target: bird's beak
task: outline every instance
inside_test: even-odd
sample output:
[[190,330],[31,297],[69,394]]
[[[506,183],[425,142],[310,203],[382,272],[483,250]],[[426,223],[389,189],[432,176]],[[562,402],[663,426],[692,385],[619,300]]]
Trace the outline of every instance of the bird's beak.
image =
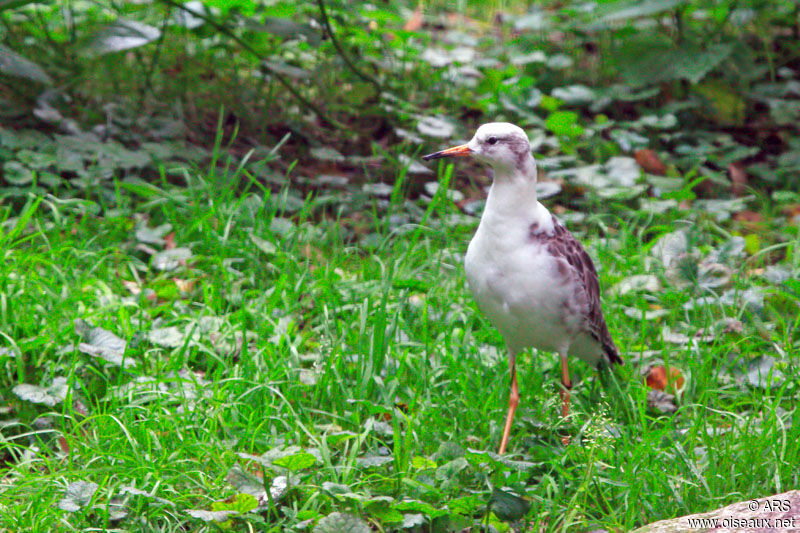
[[444,150],[426,155],[422,156],[422,159],[427,161],[428,160],[436,159],[448,157],[463,157],[471,155],[471,151],[467,144],[458,146],[454,147]]

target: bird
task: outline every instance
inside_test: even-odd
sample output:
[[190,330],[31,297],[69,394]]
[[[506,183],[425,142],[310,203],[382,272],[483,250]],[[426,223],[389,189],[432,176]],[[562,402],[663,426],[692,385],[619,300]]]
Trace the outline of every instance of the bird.
[[468,143],[423,156],[425,161],[453,157],[470,157],[491,168],[492,181],[478,227],[469,244],[464,260],[466,279],[479,309],[501,333],[507,347],[511,384],[508,407],[498,454],[504,455],[508,444],[514,415],[520,400],[516,368],[516,355],[528,348],[558,353],[561,363],[561,416],[568,416],[571,385],[567,356],[575,356],[598,368],[624,363],[609,332],[602,309],[598,277],[592,260],[582,245],[537,199],[537,171],[529,140],[523,129],[511,123],[493,122],[481,125]]

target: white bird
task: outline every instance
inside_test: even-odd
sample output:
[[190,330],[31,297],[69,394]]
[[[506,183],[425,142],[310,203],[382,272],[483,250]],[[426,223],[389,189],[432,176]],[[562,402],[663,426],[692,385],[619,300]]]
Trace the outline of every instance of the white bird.
[[562,416],[568,415],[570,383],[567,356],[574,355],[594,366],[621,364],[622,360],[606,325],[601,306],[598,278],[591,258],[575,237],[536,199],[537,172],[528,137],[522,129],[510,123],[488,123],[481,126],[467,144],[423,156],[424,160],[461,156],[470,156],[492,167],[493,180],[478,228],[469,245],[465,260],[466,278],[479,308],[499,330],[507,345],[511,378],[511,391],[499,453],[504,454],[508,443],[512,421],[519,401],[515,362],[518,352],[530,347],[558,353],[561,360],[561,382]]

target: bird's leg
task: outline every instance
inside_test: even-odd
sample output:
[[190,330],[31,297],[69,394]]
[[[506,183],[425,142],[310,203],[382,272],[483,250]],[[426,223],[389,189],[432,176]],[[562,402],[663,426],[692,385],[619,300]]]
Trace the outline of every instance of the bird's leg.
[[569,377],[569,371],[567,359],[567,350],[563,350],[560,352],[561,362],[561,379],[562,387],[560,390],[560,394],[562,402],[562,417],[564,418],[569,414],[570,396],[570,391],[572,387],[572,383]]
[[503,434],[498,454],[502,455],[504,454],[509,440],[512,421],[517,407],[519,403],[519,394],[516,373],[515,362],[515,358],[512,357],[509,362],[512,382],[509,399],[509,405],[506,417]]

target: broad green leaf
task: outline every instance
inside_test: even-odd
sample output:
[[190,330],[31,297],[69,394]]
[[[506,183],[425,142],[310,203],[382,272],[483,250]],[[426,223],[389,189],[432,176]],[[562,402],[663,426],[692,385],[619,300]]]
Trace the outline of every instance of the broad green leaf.
[[239,513],[245,513],[255,509],[258,507],[258,501],[253,495],[246,493],[239,493],[225,500],[213,502],[211,506],[213,511],[233,510]]
[[551,94],[554,98],[557,98],[567,103],[565,104],[579,106],[589,104],[597,99],[596,93],[590,88],[584,85],[578,84],[568,86],[555,88]]
[[504,470],[509,468],[521,471],[527,471],[536,466],[536,463],[525,461],[515,461],[491,451],[485,451],[468,448],[465,456],[467,460],[473,467],[478,468],[487,464],[497,469]]
[[346,159],[338,150],[330,147],[322,146],[320,147],[315,147],[310,149],[310,153],[312,157],[321,161],[342,162]]
[[98,488],[98,484],[93,482],[88,482],[80,480],[70,483],[65,492],[65,496],[59,501],[58,506],[61,509],[68,512],[74,512],[78,511],[87,505],[91,501],[94,494]]
[[266,69],[272,72],[290,77],[294,79],[304,79],[310,77],[310,72],[304,69],[287,64],[281,61],[271,60],[273,61],[264,60],[262,63]]
[[749,255],[755,255],[760,251],[761,247],[760,239],[758,234],[754,233],[748,234],[745,238],[745,249]]
[[470,495],[455,499],[447,503],[448,509],[453,513],[461,515],[470,516],[480,513],[485,509],[486,503],[483,499],[475,495]]
[[76,333],[81,336],[83,341],[78,344],[78,350],[91,356],[100,358],[117,366],[121,366],[128,367],[137,364],[133,359],[126,359],[124,355],[127,342],[106,329],[98,327],[93,327],[81,319],[77,319],[74,324]]
[[569,111],[556,111],[549,115],[545,123],[547,129],[556,135],[574,138],[580,137],[583,133],[583,129],[578,123],[578,113]]
[[371,530],[365,522],[356,516],[349,514],[334,512],[321,519],[314,528],[312,533],[371,533]]
[[256,235],[251,231],[248,236],[252,242],[256,245],[257,248],[265,254],[270,255],[274,254],[277,250],[277,247],[273,243],[262,238]]
[[209,14],[202,2],[198,0],[191,0],[193,1],[186,2],[182,5],[183,9],[177,9],[173,14],[173,20],[175,24],[190,29],[194,29],[200,27],[205,23],[205,19],[197,15],[202,15],[206,16]]
[[186,511],[189,515],[207,522],[215,522],[220,529],[229,530],[234,526],[231,517],[254,510],[258,508],[258,502],[257,498],[250,494],[244,493],[239,493],[225,500],[213,502],[211,511],[201,510],[190,510]]
[[0,12],[10,9],[14,9],[32,3],[42,3],[40,4],[49,3],[45,0],[0,0]]
[[61,402],[66,398],[70,388],[65,377],[56,377],[47,388],[23,383],[15,386],[11,391],[21,399],[33,403],[41,404],[52,407]]
[[394,502],[391,497],[386,496],[374,498],[364,503],[364,506],[367,512],[372,516],[378,519],[385,524],[390,524],[402,522],[404,519],[404,515],[389,505]]
[[[432,459],[436,461],[448,461],[459,457],[463,457],[465,453],[463,447],[456,443],[451,441],[445,441],[440,444],[437,451],[433,454]],[[420,290],[428,290],[427,286],[420,288]]]
[[173,228],[172,224],[167,223],[154,227],[150,227],[144,224],[138,227],[135,232],[136,239],[140,242],[152,244],[164,244],[164,236],[168,234]]
[[490,504],[493,511],[500,519],[507,521],[515,521],[520,519],[525,516],[530,508],[530,502],[516,494],[506,490],[494,488],[490,500]]
[[178,247],[158,252],[151,257],[151,264],[154,269],[161,271],[169,271],[174,270],[184,263],[193,256],[190,249],[185,247]]
[[278,458],[272,461],[272,464],[279,467],[285,468],[293,472],[309,468],[316,463],[316,458],[312,454],[305,452],[299,453]]
[[600,21],[607,23],[624,20],[655,15],[674,8],[688,1],[686,0],[631,0],[624,2],[613,2],[605,5],[605,9],[600,10],[596,15],[600,15]]
[[120,18],[97,32],[91,40],[88,48],[91,52],[101,55],[140,47],[154,41],[160,37],[162,32],[157,28],[137,21]]
[[438,480],[450,480],[459,474],[463,470],[469,467],[467,460],[463,457],[459,457],[438,467],[435,474],[435,478]]
[[229,510],[219,511],[197,510],[185,510],[186,513],[194,518],[196,518],[206,522],[212,522],[225,523],[232,516],[238,514],[236,511]]
[[394,460],[393,456],[389,455],[382,456],[380,455],[368,455],[370,456],[361,457],[357,458],[356,463],[359,467],[365,468],[381,466],[385,464],[390,463]]
[[392,506],[398,511],[405,512],[420,513],[431,518],[435,518],[447,514],[446,510],[439,509],[427,503],[416,500],[404,500],[406,501],[398,502]]
[[412,467],[418,470],[425,469],[429,469],[436,468],[437,464],[433,461],[423,456],[414,456],[412,459]]
[[10,160],[12,161],[6,161],[3,165],[3,180],[10,185],[19,186],[23,186],[31,184],[33,180],[33,172],[27,167],[18,161]]
[[[744,122],[746,111],[746,103],[743,97],[733,87],[721,80],[714,80],[710,79],[696,85],[692,90],[703,100],[703,104],[696,109],[701,115],[712,120],[718,124],[728,126],[741,126]],[[793,124],[800,115],[800,107],[798,107],[791,120]],[[787,116],[784,112],[781,116]]]
[[253,15],[255,11],[256,3],[251,0],[204,0],[204,3],[208,6],[215,7],[221,10],[225,15],[232,10],[234,10],[244,15]]
[[373,506],[368,508],[368,513],[379,520],[382,524],[393,524],[403,522],[404,516],[402,513],[387,506]]
[[301,39],[313,46],[317,46],[321,41],[321,34],[310,25],[298,23],[288,18],[276,17],[265,17],[260,21],[254,20],[246,17],[243,21],[244,25],[250,30],[269,33],[287,39]]
[[441,138],[443,139],[451,137],[455,131],[455,126],[448,120],[443,118],[432,116],[425,116],[420,118],[417,124],[417,128],[419,132],[430,137]]
[[35,81],[45,84],[51,84],[52,80],[40,66],[13,51],[5,46],[0,45],[0,73],[12,76]]
[[706,50],[688,44],[675,48],[671,42],[652,40],[644,40],[637,36],[626,43],[625,47],[618,56],[619,68],[626,83],[635,88],[662,82],[684,79],[696,84],[733,53],[733,44],[729,43],[712,44]]
[[181,329],[175,326],[169,326],[167,327],[151,329],[147,334],[148,341],[158,346],[170,348],[174,348],[182,346],[186,341],[186,335]]

